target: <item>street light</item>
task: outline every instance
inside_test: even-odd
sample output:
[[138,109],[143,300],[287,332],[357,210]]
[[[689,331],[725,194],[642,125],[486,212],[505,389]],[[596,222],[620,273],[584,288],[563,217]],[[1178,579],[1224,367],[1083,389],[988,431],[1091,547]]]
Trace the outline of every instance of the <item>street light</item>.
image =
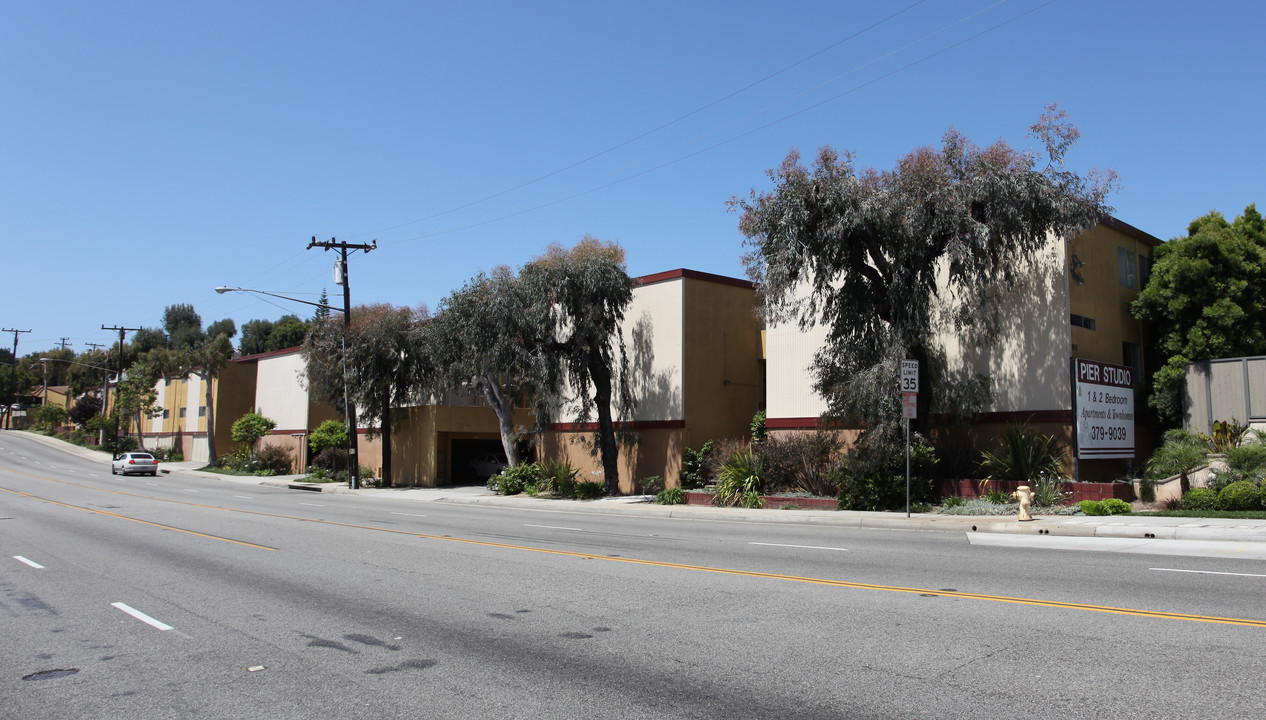
[[[357,454],[358,435],[355,428],[356,418],[355,408],[350,400],[347,384],[346,351],[346,333],[350,320],[350,307],[338,308],[324,304],[298,299],[265,291],[238,287],[219,286],[214,289],[216,293],[238,292],[259,294],[308,305],[327,310],[341,312],[344,316],[344,333],[341,339],[345,420],[348,438],[348,468],[350,489],[358,489],[359,466]],[[345,303],[349,300],[345,294]]]

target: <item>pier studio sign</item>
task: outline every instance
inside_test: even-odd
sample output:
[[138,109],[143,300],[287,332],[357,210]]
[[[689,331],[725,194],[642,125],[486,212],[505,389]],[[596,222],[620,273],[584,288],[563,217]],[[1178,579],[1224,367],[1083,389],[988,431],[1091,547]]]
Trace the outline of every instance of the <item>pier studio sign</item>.
[[1133,370],[1127,367],[1074,358],[1073,363],[1075,390],[1075,410],[1079,459],[1131,459],[1135,457],[1135,417],[1133,383]]

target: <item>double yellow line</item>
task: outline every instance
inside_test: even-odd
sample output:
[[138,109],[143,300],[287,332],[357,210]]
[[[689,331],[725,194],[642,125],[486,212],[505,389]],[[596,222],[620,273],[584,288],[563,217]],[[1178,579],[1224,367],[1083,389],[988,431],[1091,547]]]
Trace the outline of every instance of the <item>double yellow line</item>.
[[[853,589],[903,593],[940,597],[1027,605],[1058,609],[1115,614],[1146,618],[1222,624],[1266,629],[1266,620],[1201,615],[1007,596],[865,583],[639,559],[493,542],[326,520],[201,504],[92,487],[64,481],[30,475],[38,479],[72,485],[83,488],[208,509],[393,534],[500,549],[531,552],[589,560],[597,560],[671,569]],[[0,489],[9,493],[66,507],[210,539],[219,540],[257,549],[273,551],[275,548],[142,520],[102,510],[72,505],[5,488]]]

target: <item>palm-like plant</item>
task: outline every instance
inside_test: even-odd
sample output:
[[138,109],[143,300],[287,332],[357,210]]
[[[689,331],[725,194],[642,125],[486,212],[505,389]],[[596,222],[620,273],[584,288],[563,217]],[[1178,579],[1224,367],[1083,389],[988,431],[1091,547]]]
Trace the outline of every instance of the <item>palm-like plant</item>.
[[1045,476],[1062,478],[1063,452],[1064,448],[1053,435],[1047,435],[1034,430],[1025,423],[1011,424],[1002,434],[997,452],[982,452],[981,470],[986,473],[982,486],[993,480],[1003,480],[1031,483]]

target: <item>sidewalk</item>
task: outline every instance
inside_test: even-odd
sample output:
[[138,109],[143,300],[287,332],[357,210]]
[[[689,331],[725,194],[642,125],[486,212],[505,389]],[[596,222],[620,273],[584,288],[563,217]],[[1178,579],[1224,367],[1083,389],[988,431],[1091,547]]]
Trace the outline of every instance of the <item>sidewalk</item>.
[[[503,496],[493,494],[480,485],[430,488],[373,488],[352,490],[338,483],[319,484],[302,482],[304,475],[262,477],[225,475],[198,470],[205,463],[186,461],[160,463],[160,472],[197,476],[246,485],[262,485],[305,491],[348,494],[407,502],[438,502],[509,507],[550,512],[621,515],[720,522],[780,523],[841,527],[965,533],[978,532],[1083,537],[1266,542],[1266,520],[1124,516],[1035,516],[1032,522],[1019,522],[1015,516],[972,516],[916,514],[908,518],[903,513],[794,510],[762,510],[678,505],[670,506],[654,504],[649,496],[617,497],[586,501],[539,498],[525,495]],[[87,459],[108,463],[110,454],[73,445],[34,433],[25,434]]]

